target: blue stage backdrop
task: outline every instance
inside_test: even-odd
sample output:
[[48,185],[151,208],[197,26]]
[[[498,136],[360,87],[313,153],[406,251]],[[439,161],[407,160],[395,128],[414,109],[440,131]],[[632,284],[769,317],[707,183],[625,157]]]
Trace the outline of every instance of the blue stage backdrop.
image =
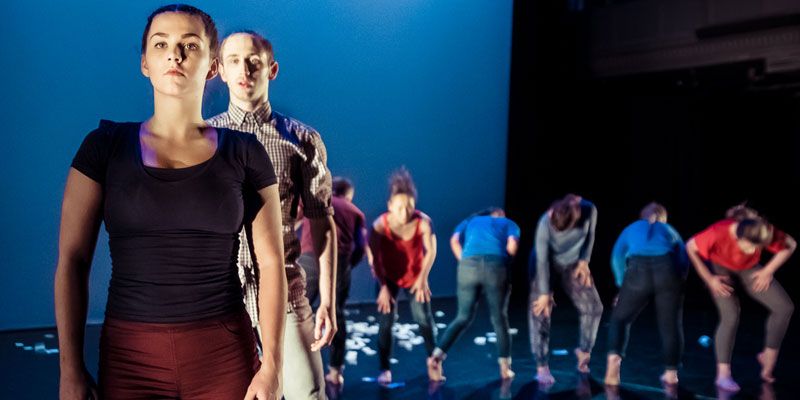
[[[455,291],[455,262],[447,242],[456,223],[475,210],[504,202],[512,9],[512,0],[390,0],[259,1],[197,1],[192,3],[214,16],[221,34],[240,29],[254,29],[272,39],[281,71],[271,86],[272,108],[297,118],[318,129],[326,141],[332,173],[352,178],[357,188],[355,201],[371,221],[385,209],[388,174],[403,164],[413,172],[420,193],[418,207],[433,218],[440,249],[430,280],[434,296],[452,296]],[[103,119],[139,122],[152,113],[151,85],[140,73],[140,39],[147,15],[164,2],[81,1],[77,2],[10,0],[0,6],[3,17],[0,34],[8,44],[0,54],[5,77],[0,107],[5,132],[0,160],[2,175],[0,258],[0,330],[54,325],[53,288],[61,199],[68,166],[83,137]],[[111,268],[106,233],[101,229],[91,275],[89,322],[102,322]],[[352,301],[372,301],[376,290],[365,262],[353,274]],[[226,86],[217,79],[209,84],[203,113],[207,118],[227,108]]]

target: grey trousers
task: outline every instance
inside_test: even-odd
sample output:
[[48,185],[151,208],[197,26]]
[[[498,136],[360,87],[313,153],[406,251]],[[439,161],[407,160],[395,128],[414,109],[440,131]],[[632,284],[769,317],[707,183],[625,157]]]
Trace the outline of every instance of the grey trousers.
[[314,315],[310,304],[303,291],[291,290],[289,305],[287,311],[284,338],[283,367],[283,393],[286,400],[326,399],[324,373],[320,351],[311,352],[310,348],[314,340]]

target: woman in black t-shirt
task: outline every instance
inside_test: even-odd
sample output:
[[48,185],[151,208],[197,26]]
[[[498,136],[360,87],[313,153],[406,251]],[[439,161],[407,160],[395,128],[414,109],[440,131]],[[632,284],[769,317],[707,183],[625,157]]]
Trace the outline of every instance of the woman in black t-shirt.
[[[191,6],[173,5],[156,9],[149,18],[142,39],[141,71],[153,84],[155,109],[152,117],[141,123],[116,123],[105,121],[86,137],[74,159],[68,177],[63,201],[55,289],[56,315],[61,353],[60,399],[108,398],[119,399],[131,398],[266,399],[278,396],[286,295],[279,201],[275,173],[264,149],[251,134],[206,126],[200,113],[205,82],[216,75],[218,38],[214,23],[206,13]],[[95,386],[84,364],[83,351],[88,292],[88,275],[101,221],[106,223],[113,267],[100,346],[99,388]],[[238,234],[244,224],[252,238],[260,279],[259,303],[264,355],[263,364],[259,363],[254,337],[243,305],[236,265]]]

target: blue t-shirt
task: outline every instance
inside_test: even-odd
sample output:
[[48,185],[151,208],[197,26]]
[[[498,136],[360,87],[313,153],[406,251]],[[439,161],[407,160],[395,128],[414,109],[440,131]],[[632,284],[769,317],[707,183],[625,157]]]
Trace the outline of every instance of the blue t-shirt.
[[518,225],[509,219],[504,217],[480,216],[475,216],[462,221],[456,228],[453,234],[459,234],[463,244],[462,257],[493,255],[506,257],[508,256],[506,248],[508,238],[513,237],[518,240],[520,236],[520,229]]
[[672,255],[681,275],[685,276],[688,269],[688,259],[683,240],[676,230],[669,224],[658,222],[650,223],[646,220],[641,219],[627,226],[620,235],[612,251],[612,270],[615,276],[615,282],[618,287],[622,286],[625,272],[627,268],[627,259],[632,256],[651,256]]

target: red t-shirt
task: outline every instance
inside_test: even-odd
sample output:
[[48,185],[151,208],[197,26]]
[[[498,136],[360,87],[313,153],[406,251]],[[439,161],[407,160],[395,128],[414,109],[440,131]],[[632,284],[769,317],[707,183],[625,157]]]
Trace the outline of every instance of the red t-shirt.
[[385,280],[394,283],[403,288],[410,288],[419,276],[422,270],[422,263],[424,255],[423,235],[420,228],[423,216],[422,212],[416,211],[416,216],[417,221],[414,235],[409,240],[404,240],[398,237],[391,231],[387,218],[388,214],[384,213],[381,217],[384,231],[380,238],[379,246],[375,255],[375,262],[380,264],[383,270]]
[[[702,258],[713,263],[732,270],[739,271],[750,269],[757,265],[760,260],[762,251],[760,247],[752,254],[745,254],[740,248],[735,237],[730,231],[731,226],[737,222],[732,219],[725,219],[712,225],[692,238],[697,246],[699,254]],[[786,248],[785,241],[786,234],[778,229],[774,229],[772,242],[764,248],[771,253],[775,253]]]

